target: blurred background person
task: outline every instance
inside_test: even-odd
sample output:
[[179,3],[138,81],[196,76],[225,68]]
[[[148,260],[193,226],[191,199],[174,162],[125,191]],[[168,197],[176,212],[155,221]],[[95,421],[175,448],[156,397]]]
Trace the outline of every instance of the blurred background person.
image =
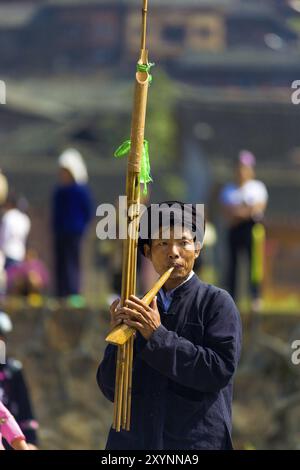
[[256,161],[255,157],[250,151],[242,150],[239,155],[238,163],[236,169],[236,182],[227,184],[223,189],[221,195],[221,201],[224,215],[227,221],[229,227],[228,234],[228,255],[227,288],[232,296],[236,301],[237,291],[237,269],[240,256],[245,252],[249,261],[249,277],[250,291],[252,302],[252,308],[256,308],[257,304],[260,300],[259,286],[251,281],[252,240],[253,228],[256,223],[262,221],[267,206],[268,194],[265,184],[255,178],[255,169]]
[[29,216],[19,209],[16,195],[12,191],[8,196],[3,208],[3,213],[0,225],[0,249],[5,257],[5,266],[6,270],[10,266],[21,263],[25,259],[27,241],[31,226],[31,222]]
[[44,262],[40,259],[36,250],[31,248],[26,250],[26,255],[24,261],[19,264],[10,266],[7,270],[7,292],[14,295],[29,296],[33,294],[43,295],[49,284],[49,272]]
[[[3,403],[13,415],[18,423],[27,441],[32,449],[37,447],[37,435],[38,423],[34,416],[29,391],[24,376],[22,363],[14,358],[8,357],[5,364],[0,364],[0,399]],[[7,345],[8,334],[12,332],[13,326],[10,318],[5,312],[0,312],[0,340],[4,341]]]
[[60,156],[58,161],[59,167],[59,182],[54,191],[52,203],[52,222],[54,241],[55,274],[56,286],[56,294],[60,297],[66,297],[80,294],[80,264],[81,244],[83,237],[92,218],[93,212],[93,206],[91,194],[88,184],[88,175],[85,163],[80,153],[75,149],[70,148],[64,151]]

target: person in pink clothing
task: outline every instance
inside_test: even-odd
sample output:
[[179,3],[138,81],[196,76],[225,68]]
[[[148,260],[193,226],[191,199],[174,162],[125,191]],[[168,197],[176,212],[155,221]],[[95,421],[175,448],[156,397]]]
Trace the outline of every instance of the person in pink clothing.
[[16,421],[12,415],[0,400],[0,450],[4,450],[2,442],[2,435],[14,450],[29,450],[24,436],[19,426]]

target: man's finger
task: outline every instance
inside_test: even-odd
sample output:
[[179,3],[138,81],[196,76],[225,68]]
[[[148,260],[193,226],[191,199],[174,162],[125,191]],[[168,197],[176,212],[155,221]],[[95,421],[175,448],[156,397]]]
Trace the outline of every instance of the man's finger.
[[114,313],[115,316],[119,316],[118,315],[126,313],[125,312],[125,307],[120,307],[116,309]]
[[140,323],[139,322],[128,319],[123,321],[125,322],[124,323],[129,326],[134,328],[140,332],[142,332],[144,330],[144,326]]
[[137,297],[133,295],[130,295],[129,299],[126,300],[132,301],[136,304],[140,305],[140,306],[144,307],[145,310],[149,310],[149,306],[147,304]]
[[138,321],[143,323],[145,320],[145,318],[143,314],[141,313],[126,307],[124,307],[124,312],[127,317],[137,319],[135,320],[139,320]]
[[150,305],[150,308],[156,310],[157,308],[157,296],[155,296]]
[[110,307],[110,311],[112,312],[116,310],[117,306],[120,301],[120,299],[116,299],[111,305]]
[[128,318],[128,314],[124,312],[125,313],[117,314],[119,315],[115,316],[115,320],[120,320],[118,319],[123,320],[127,318]]
[[145,304],[145,305],[138,304],[134,301],[130,300],[127,300],[125,304],[127,307],[133,310],[135,310],[142,314],[143,316],[147,316],[151,309]]

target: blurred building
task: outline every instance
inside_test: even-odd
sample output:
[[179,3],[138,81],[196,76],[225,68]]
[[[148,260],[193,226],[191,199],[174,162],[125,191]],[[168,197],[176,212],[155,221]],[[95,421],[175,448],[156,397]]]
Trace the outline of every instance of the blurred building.
[[[140,45],[140,0],[52,0],[36,2],[28,1],[1,1],[0,6],[0,41],[1,67],[14,72],[58,71],[75,70],[96,70],[105,65],[131,64],[136,61],[137,51]],[[223,61],[232,71],[232,65],[243,65],[243,55],[248,48],[257,56],[261,53],[263,62],[267,53],[283,54],[286,49],[299,51],[297,34],[279,12],[282,4],[274,2],[264,2],[235,0],[152,0],[149,12],[150,17],[148,35],[152,59],[168,66],[182,75],[188,75],[194,62],[204,55],[202,62],[212,61],[212,73],[214,73],[214,65],[226,51]]]
[[[54,71],[82,69],[93,66],[97,67],[103,64],[110,64],[119,60],[120,50],[120,32],[122,28],[122,8],[115,2],[108,2],[104,5],[80,2],[74,3],[60,1],[30,4],[20,4],[15,9],[13,4],[3,7],[0,3],[0,13],[2,8],[5,10],[0,15],[3,19],[0,31],[0,38],[3,49],[2,55],[4,59],[3,65],[14,72]],[[7,11],[11,10],[11,19],[9,25]],[[20,11],[24,13],[21,18]]]
[[[226,25],[223,8],[220,7],[226,2],[209,1],[211,2],[197,2],[189,0],[178,2],[164,1],[154,1],[151,7],[149,30],[149,44],[151,44],[151,56],[155,57],[155,60],[164,61],[176,58],[189,51],[191,53],[198,53],[204,50],[212,52],[219,51],[223,51],[226,46]],[[137,6],[137,2],[131,1],[132,6],[128,8],[125,26],[125,48],[124,52],[126,60],[136,60],[136,53],[140,44],[140,12]]]
[[[282,266],[299,266],[300,253],[295,241],[299,238],[300,216],[298,205],[300,154],[300,135],[298,127],[300,107],[291,105],[291,83],[300,78],[300,0],[150,0],[148,40],[151,60],[164,69],[179,91],[174,116],[178,130],[177,153],[174,157],[177,173],[186,179],[189,200],[203,201],[210,205],[210,218],[217,214],[218,190],[231,176],[232,164],[240,148],[250,148],[258,157],[258,173],[270,190],[270,203],[267,215],[269,231],[268,289],[278,291],[282,282],[274,265],[280,256]],[[115,148],[129,132],[133,81],[132,76],[140,45],[140,0],[0,0],[0,79],[8,78],[7,105],[0,107],[0,128],[1,166],[17,187],[30,196],[40,226],[34,236],[43,242],[47,238],[40,235],[41,226],[45,227],[47,218],[47,198],[55,179],[56,157],[61,149],[70,145],[80,147],[87,159],[96,201],[114,200],[124,185],[125,164],[110,158]],[[157,177],[155,191],[157,197],[168,197],[161,181]],[[286,274],[287,285],[294,285]],[[164,171],[174,171],[175,166]]]

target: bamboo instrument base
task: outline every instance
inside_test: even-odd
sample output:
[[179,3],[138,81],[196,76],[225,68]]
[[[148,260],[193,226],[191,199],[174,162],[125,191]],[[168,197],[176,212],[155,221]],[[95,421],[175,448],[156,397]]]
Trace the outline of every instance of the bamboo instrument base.
[[[116,372],[115,397],[114,404],[114,413],[113,428],[118,432],[122,430],[130,431],[131,407],[132,371],[133,363],[134,337],[135,330],[124,325],[122,325],[113,330],[106,339],[113,343],[118,345]],[[151,290],[141,299],[148,305],[150,304],[159,290],[170,276],[174,268],[170,268],[166,273],[164,273]],[[120,344],[116,343],[117,340],[122,342]],[[127,340],[123,342],[125,336]]]
[[111,331],[106,338],[106,341],[110,343],[118,346],[120,345],[124,345],[130,338],[134,333],[136,331],[132,328],[131,328],[124,324],[122,324]]
[[132,336],[125,345],[118,347],[117,360],[116,381],[114,407],[114,416],[113,427],[118,433],[122,429],[128,431],[130,430],[131,407],[131,397],[132,375],[133,345],[134,337]]

